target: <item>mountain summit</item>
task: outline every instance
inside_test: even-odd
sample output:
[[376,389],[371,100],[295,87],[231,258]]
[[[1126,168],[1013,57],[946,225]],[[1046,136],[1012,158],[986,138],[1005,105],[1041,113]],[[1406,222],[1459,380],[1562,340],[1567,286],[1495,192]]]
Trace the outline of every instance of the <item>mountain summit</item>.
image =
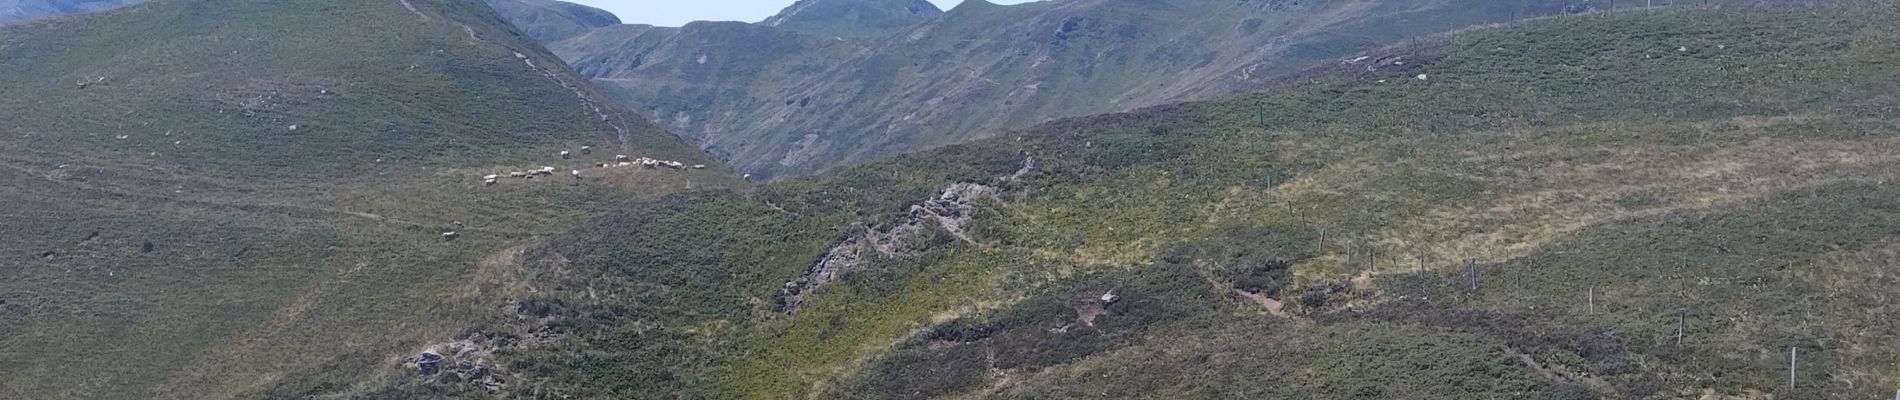
[[800,0],[774,16],[765,20],[760,24],[794,31],[819,35],[842,36],[859,36],[880,33],[917,24],[944,12],[926,0]]
[[553,0],[508,0],[487,2],[497,13],[509,16],[509,20],[517,29],[542,42],[557,40],[573,36],[597,28],[618,25],[622,23],[619,18],[610,12],[585,5]]

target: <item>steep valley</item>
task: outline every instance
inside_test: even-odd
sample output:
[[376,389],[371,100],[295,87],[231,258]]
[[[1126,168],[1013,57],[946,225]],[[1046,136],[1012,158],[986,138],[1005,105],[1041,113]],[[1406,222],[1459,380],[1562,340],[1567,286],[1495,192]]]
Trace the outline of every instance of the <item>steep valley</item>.
[[697,23],[678,28],[631,25],[593,8],[542,0],[152,0],[119,9],[0,25],[0,201],[0,364],[0,399],[798,398],[1770,399],[1884,398],[1900,386],[1900,324],[1892,290],[1900,276],[1900,7],[1877,1],[1765,6],[1673,6],[1612,11],[1612,2],[1496,2],[1063,1],[1002,6],[973,1],[938,15],[911,1],[798,2],[773,24]]

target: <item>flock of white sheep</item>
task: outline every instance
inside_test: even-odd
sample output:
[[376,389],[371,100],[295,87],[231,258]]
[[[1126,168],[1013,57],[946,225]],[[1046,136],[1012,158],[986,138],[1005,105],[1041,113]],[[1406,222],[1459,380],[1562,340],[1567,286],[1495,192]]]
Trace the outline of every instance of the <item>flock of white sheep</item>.
[[[570,175],[576,179],[581,179],[585,170],[614,168],[638,166],[645,169],[664,168],[683,170],[689,167],[685,164],[677,161],[663,160],[646,157],[633,158],[627,155],[616,155],[613,162],[594,164],[590,166],[570,170]],[[544,166],[539,169],[507,172],[505,177],[520,179],[533,179],[553,176],[557,171],[556,167]],[[483,176],[482,180],[485,185],[496,185],[505,174],[496,173]],[[573,158],[573,152],[564,150],[557,154],[563,159],[569,159]],[[589,154],[593,151],[591,146],[583,146],[579,150],[580,154]],[[691,169],[705,169],[706,165],[691,165]]]

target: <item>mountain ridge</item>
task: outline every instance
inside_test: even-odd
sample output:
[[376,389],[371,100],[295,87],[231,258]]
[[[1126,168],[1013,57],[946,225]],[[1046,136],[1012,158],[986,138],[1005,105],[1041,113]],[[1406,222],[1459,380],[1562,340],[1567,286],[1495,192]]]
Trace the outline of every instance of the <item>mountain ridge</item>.
[[758,24],[812,35],[850,37],[880,34],[916,24],[945,13],[927,0],[798,0],[775,15],[763,20]]
[[34,19],[69,14],[99,11],[136,4],[146,0],[0,0],[0,24],[17,23]]
[[[630,45],[611,28],[546,44],[609,94],[745,170],[758,176],[799,175],[894,154],[969,141],[1054,118],[1120,111],[1229,93],[1314,64],[1338,60],[1392,41],[1482,24],[1589,9],[1569,0],[1505,4],[1479,1],[1369,2],[1197,1],[1166,3],[1073,0],[1002,5],[968,1],[939,16],[885,35],[847,38],[766,29],[708,34],[702,30],[647,29],[641,33],[643,45]],[[746,54],[721,58],[735,49],[746,49]]]

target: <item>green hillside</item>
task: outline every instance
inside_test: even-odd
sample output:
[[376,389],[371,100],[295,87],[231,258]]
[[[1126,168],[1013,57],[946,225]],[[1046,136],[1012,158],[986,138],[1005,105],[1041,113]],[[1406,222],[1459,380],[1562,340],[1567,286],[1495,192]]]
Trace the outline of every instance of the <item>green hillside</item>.
[[[510,271],[485,264],[510,248],[565,230],[608,203],[736,183],[725,168],[692,170],[590,169],[583,180],[570,179],[568,169],[625,154],[716,165],[696,149],[596,94],[561,63],[476,2],[437,0],[348,0],[320,1],[156,0],[121,10],[0,27],[0,167],[0,201],[9,204],[0,244],[0,399],[231,399],[338,354],[372,354],[377,371],[392,371],[399,359],[450,337],[469,321],[486,318],[511,297]],[[506,179],[485,188],[482,176],[559,165],[559,179]],[[585,145],[597,150],[565,161],[556,153]]]
[[[512,379],[496,396],[580,398],[1527,398],[1884,398],[1900,385],[1890,287],[1900,282],[1900,156],[1900,62],[1900,11],[1882,5],[1839,9],[1670,9],[1542,19],[1397,46],[1372,54],[1382,67],[1349,66],[1313,71],[1268,93],[1054,122],[996,138],[775,183],[754,193],[695,193],[634,202],[524,251],[518,265],[537,279],[509,320],[477,324],[459,335],[475,342],[526,330],[558,339],[499,346],[494,370]],[[357,392],[396,398],[426,394],[490,395],[457,379],[390,378]],[[353,382],[314,372],[280,383],[269,392],[284,397],[328,393]],[[1788,387],[1790,346],[1800,351],[1792,393]],[[338,365],[374,364],[340,355]]]

